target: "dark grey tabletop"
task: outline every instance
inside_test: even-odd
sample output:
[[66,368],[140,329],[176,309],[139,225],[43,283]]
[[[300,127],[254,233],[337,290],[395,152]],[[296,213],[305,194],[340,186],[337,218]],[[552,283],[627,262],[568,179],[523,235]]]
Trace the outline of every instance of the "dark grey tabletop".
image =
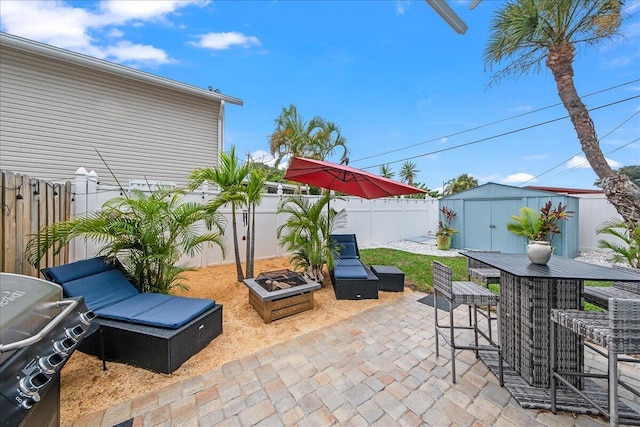
[[547,265],[532,264],[526,254],[497,253],[483,252],[461,252],[461,254],[487,264],[502,271],[521,277],[588,280],[599,281],[640,281],[640,275],[619,269],[591,264],[564,257],[553,255]]

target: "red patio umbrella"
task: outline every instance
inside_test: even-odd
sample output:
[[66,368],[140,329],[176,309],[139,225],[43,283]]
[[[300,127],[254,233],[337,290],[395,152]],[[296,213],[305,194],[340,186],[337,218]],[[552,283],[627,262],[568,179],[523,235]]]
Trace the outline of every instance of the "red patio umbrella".
[[306,158],[294,157],[285,175],[285,179],[340,192],[369,199],[407,194],[426,193],[425,190],[402,183],[367,172],[363,170],[340,164]]

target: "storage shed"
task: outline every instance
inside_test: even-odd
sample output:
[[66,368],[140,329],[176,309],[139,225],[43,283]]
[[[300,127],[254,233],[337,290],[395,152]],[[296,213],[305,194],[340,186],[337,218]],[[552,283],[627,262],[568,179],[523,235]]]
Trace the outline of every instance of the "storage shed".
[[527,206],[537,211],[550,200],[555,208],[559,202],[567,206],[567,210],[575,212],[568,221],[560,221],[559,226],[563,232],[552,239],[555,254],[568,257],[575,257],[578,252],[579,220],[579,199],[565,194],[516,187],[493,183],[489,183],[440,199],[439,204],[440,208],[446,206],[458,213],[451,225],[459,232],[453,236],[451,248],[462,249],[493,250],[509,253],[526,253],[527,239],[509,232],[506,227],[512,215],[519,215],[521,207]]

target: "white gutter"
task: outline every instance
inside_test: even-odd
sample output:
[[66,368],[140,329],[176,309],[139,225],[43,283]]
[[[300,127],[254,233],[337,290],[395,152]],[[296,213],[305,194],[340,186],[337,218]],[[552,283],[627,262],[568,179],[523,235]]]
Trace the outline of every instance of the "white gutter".
[[189,94],[210,99],[215,99],[237,105],[244,105],[241,99],[228,96],[201,88],[165,78],[107,61],[59,48],[13,35],[4,32],[0,32],[0,47],[5,46],[63,61],[90,68],[122,77]]

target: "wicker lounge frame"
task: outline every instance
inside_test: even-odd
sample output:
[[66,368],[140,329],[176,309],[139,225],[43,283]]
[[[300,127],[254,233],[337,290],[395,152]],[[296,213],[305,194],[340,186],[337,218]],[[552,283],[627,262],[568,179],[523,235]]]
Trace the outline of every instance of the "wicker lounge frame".
[[[183,321],[172,325],[159,325],[149,322],[101,317],[99,309],[88,334],[78,348],[81,352],[100,357],[103,362],[103,368],[106,369],[106,360],[123,363],[161,373],[170,374],[179,368],[185,361],[208,345],[213,339],[222,333],[222,319],[223,307],[211,300],[205,300],[163,295],[167,310],[185,311]],[[90,285],[99,286],[99,297],[110,296],[110,281],[94,279],[101,274],[117,270],[122,273],[122,266],[117,260],[110,262],[103,257],[98,257],[42,270],[43,275],[49,280],[61,285],[66,296],[70,289],[70,283],[84,281]],[[97,264],[109,267],[102,267],[101,273],[83,276],[83,272]],[[195,305],[188,304],[197,300],[204,309],[193,312],[190,308]],[[67,282],[59,279],[63,276],[70,277],[74,280]],[[160,310],[161,317],[165,317],[165,311]],[[129,282],[130,286],[138,289],[133,283]]]
[[[355,234],[335,234],[330,236],[338,245],[339,257],[336,263],[336,268],[330,270],[330,276],[333,286],[335,295],[337,300],[348,299],[378,299],[379,278],[363,263],[359,259],[359,251]],[[345,265],[350,263],[353,268],[362,269],[363,275],[360,277],[352,277],[342,274]]]

